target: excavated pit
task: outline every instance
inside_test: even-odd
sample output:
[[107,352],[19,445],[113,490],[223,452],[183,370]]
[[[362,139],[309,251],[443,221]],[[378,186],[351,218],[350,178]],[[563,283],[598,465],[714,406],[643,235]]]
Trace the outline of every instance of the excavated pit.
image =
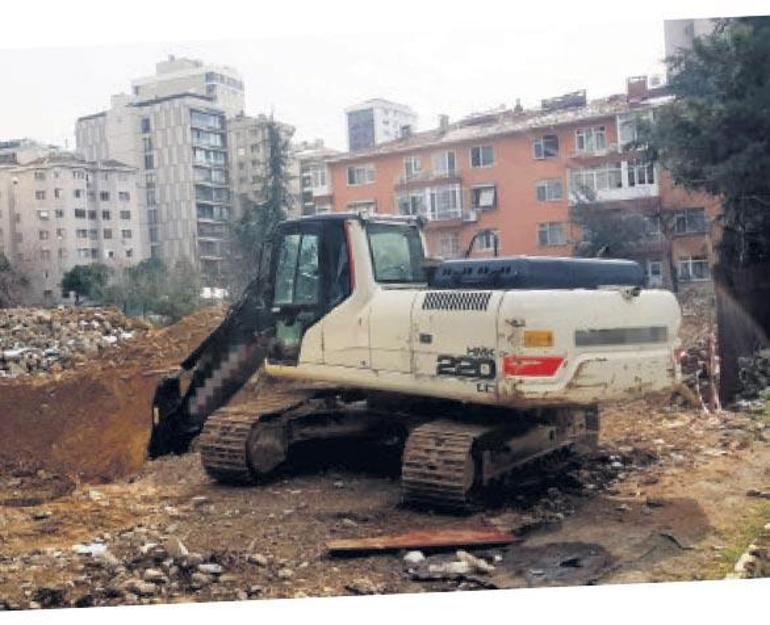
[[151,406],[155,388],[166,372],[172,369],[217,326],[225,312],[220,308],[206,308],[164,329],[149,330],[129,342],[99,354],[69,370],[53,374],[0,379],[0,467],[5,466],[4,474],[13,473],[8,467],[46,471],[72,479],[103,482],[126,476],[140,469],[145,460],[151,425]]

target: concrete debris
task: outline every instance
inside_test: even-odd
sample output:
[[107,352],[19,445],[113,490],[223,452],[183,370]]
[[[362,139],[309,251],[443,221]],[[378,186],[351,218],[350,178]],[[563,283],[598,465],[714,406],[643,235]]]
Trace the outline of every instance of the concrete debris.
[[12,377],[53,374],[72,368],[94,356],[119,344],[133,340],[137,334],[147,330],[151,327],[147,322],[126,318],[119,310],[112,308],[81,308],[64,307],[52,310],[28,308],[0,309],[0,377]]
[[426,559],[424,554],[420,551],[409,551],[404,555],[403,560],[404,563],[409,566],[413,566],[418,564],[422,562]]
[[372,582],[369,578],[358,578],[345,585],[346,590],[358,595],[369,595],[380,594],[385,591],[385,585]]

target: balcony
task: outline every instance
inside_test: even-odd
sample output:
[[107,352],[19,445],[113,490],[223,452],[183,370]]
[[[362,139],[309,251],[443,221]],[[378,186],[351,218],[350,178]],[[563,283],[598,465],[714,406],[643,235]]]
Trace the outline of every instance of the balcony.
[[435,183],[451,183],[460,181],[460,172],[455,168],[450,170],[425,170],[408,175],[403,173],[395,178],[394,185],[397,188],[409,187]]

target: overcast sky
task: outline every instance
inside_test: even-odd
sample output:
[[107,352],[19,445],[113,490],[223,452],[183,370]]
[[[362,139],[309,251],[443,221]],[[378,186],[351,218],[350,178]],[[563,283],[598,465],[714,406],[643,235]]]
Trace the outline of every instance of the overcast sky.
[[538,105],[539,99],[585,88],[590,99],[624,91],[626,76],[664,72],[663,20],[652,14],[652,19],[575,20],[573,15],[555,15],[549,20],[510,20],[510,26],[490,20],[493,30],[450,28],[356,34],[318,30],[320,34],[260,34],[252,38],[198,42],[170,41],[157,43],[0,50],[0,73],[4,95],[0,103],[0,140],[25,137],[74,147],[74,126],[76,117],[108,109],[110,94],[130,91],[130,79],[154,73],[154,64],[170,54],[200,58],[207,62],[235,66],[245,78],[247,115],[273,111],[277,119],[295,125],[298,140],[321,138],[331,147],[346,149],[343,108],[365,99],[381,97],[408,104],[418,112],[420,130],[437,126],[437,115],[447,113],[452,119],[503,104],[511,107],[518,97],[526,107]]

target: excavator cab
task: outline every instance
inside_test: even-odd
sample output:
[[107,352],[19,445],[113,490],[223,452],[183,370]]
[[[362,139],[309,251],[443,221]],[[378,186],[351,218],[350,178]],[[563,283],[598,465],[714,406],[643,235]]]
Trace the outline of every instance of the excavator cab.
[[345,226],[351,215],[327,215],[320,217],[287,221],[280,224],[262,255],[265,261],[251,270],[257,275],[230,309],[222,323],[183,361],[181,373],[165,379],[158,385],[153,402],[153,425],[149,448],[150,457],[187,451],[191,441],[200,431],[209,414],[226,403],[260,367],[267,357],[274,363],[291,366],[297,364],[304,332],[351,294],[353,286],[350,258]]

